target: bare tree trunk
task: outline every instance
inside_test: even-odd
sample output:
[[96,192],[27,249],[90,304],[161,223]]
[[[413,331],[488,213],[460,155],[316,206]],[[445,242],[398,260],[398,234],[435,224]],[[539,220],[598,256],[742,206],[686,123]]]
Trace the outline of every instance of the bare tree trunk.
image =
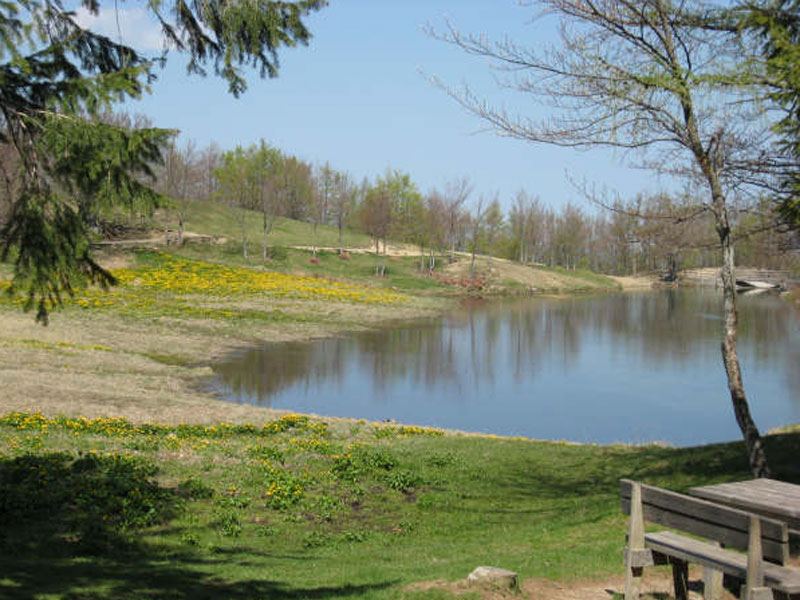
[[470,279],[471,283],[474,283],[475,277],[475,266],[476,248],[474,243],[473,245],[471,256],[470,271]]
[[723,260],[721,273],[724,303],[724,338],[721,346],[723,361],[727,376],[727,381],[736,420],[743,435],[747,448],[750,466],[755,477],[769,477],[770,472],[760,433],[751,415],[742,380],[737,349],[738,327],[738,313],[736,305],[734,250],[726,215],[717,215],[717,227],[722,248]]
[[317,255],[317,223],[315,219],[312,224],[312,254],[315,258]]
[[242,250],[243,260],[246,262],[248,258],[247,249],[246,219],[246,215],[242,214],[240,223],[241,227],[242,245]]
[[268,225],[266,213],[263,216],[263,262],[267,263],[268,257]]
[[[182,205],[178,212],[178,232],[177,245],[181,248],[183,244],[184,224],[184,210]],[[182,203],[185,201],[181,200],[180,202]]]

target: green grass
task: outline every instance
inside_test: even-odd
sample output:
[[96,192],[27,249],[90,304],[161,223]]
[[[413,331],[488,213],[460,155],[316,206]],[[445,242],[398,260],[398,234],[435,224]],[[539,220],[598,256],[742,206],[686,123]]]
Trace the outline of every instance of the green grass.
[[[330,424],[293,415],[261,426],[135,426],[120,420],[53,420],[18,414],[0,419],[0,547],[4,558],[0,594],[7,599],[192,598],[404,598],[404,586],[414,581],[463,579],[476,565],[487,564],[517,570],[522,578],[543,577],[565,581],[620,574],[625,521],[619,510],[618,479],[626,476],[681,491],[692,485],[748,478],[746,455],[741,443],[689,448],[572,445],[486,437],[441,436],[437,431],[360,423]],[[779,478],[800,482],[800,433],[766,438],[773,469]],[[411,595],[420,598],[448,597],[441,591]]]
[[[241,252],[241,226],[238,220],[238,213],[222,202],[213,201],[187,200],[186,205],[185,229],[196,233],[227,237],[237,244]],[[313,237],[312,227],[309,223],[278,217],[268,238],[269,245],[288,246],[311,246]],[[262,237],[263,216],[258,211],[245,211],[247,237],[252,244],[260,249]],[[323,247],[338,247],[338,230],[333,226],[322,225],[317,228],[317,245]],[[172,201],[163,209],[157,213],[156,221],[177,230],[178,223],[175,202]],[[369,246],[371,242],[369,236],[349,231],[343,231],[343,242],[346,247],[360,247]]]
[[315,260],[311,251],[288,248],[280,246],[280,258],[264,263],[262,249],[259,244],[248,244],[248,261],[243,260],[240,243],[231,240],[223,244],[208,245],[202,244],[188,244],[180,248],[174,247],[165,248],[165,252],[197,260],[216,262],[228,265],[257,268],[265,267],[272,271],[287,273],[303,274],[352,282],[373,287],[390,288],[412,293],[441,292],[451,288],[434,278],[421,275],[418,271],[419,257],[394,257],[381,260],[385,267],[384,276],[375,277],[375,254],[353,253],[346,260],[339,257],[336,251],[318,251]]
[[549,271],[581,280],[607,288],[612,289],[620,289],[619,284],[611,278],[584,268],[580,268],[573,270],[556,266],[554,267],[540,267],[542,270]]

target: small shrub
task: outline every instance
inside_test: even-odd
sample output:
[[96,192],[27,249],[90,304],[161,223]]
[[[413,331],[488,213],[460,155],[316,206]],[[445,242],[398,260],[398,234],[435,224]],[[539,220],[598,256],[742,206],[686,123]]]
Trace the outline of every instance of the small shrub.
[[302,543],[304,547],[308,549],[329,546],[335,544],[335,538],[329,534],[316,531],[312,531],[304,536]]
[[199,546],[199,538],[196,533],[190,532],[186,532],[181,535],[181,542],[189,546]]
[[238,537],[242,532],[243,528],[238,514],[235,510],[225,507],[216,507],[213,513],[213,519],[212,523],[217,529],[220,534],[227,537]]
[[199,479],[195,477],[191,477],[179,483],[177,490],[178,494],[184,498],[194,500],[211,498],[214,494],[214,490],[205,484]]
[[390,471],[397,465],[397,461],[390,451],[383,448],[377,448],[356,443],[350,446],[347,452],[335,456],[331,472],[339,479],[355,483],[359,481],[362,476],[368,476],[377,472]]
[[322,495],[317,499],[316,504],[317,513],[320,518],[325,521],[331,521],[336,513],[342,509],[343,503],[341,499],[326,495]]
[[288,249],[282,246],[272,246],[268,248],[267,254],[268,258],[274,261],[278,261],[283,262],[288,259]]
[[271,446],[263,445],[258,446],[249,446],[246,450],[247,455],[252,458],[269,461],[274,461],[283,465],[284,459],[284,455],[279,449]]
[[429,465],[440,468],[454,465],[458,463],[458,458],[453,452],[435,452],[428,457],[426,461]]
[[366,541],[367,537],[366,533],[362,531],[345,531],[342,536],[344,540],[350,543],[360,543]]
[[420,484],[420,478],[416,475],[407,470],[399,470],[391,472],[387,475],[386,480],[387,485],[392,489],[403,492],[408,492]]
[[301,479],[289,470],[271,467],[267,469],[265,478],[266,492],[265,490],[266,506],[278,510],[284,510],[296,504],[302,498],[304,491],[304,487]]

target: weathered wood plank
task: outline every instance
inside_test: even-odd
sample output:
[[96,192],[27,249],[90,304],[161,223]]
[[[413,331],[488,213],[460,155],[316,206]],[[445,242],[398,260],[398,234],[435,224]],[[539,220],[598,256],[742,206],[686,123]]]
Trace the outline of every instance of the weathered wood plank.
[[[750,514],[742,511],[640,483],[644,520],[659,524],[720,542],[728,546],[740,549],[748,549]],[[788,530],[785,523],[762,518],[762,536],[763,554],[769,560],[783,565],[788,559]],[[630,498],[633,482],[621,480],[621,499],[622,509],[625,514],[630,514]]]
[[800,532],[800,485],[769,479],[757,479],[745,481],[713,485],[693,488],[688,491],[691,495],[757,513],[775,519],[785,521],[791,530]]
[[[743,580],[747,579],[747,555],[715,546],[711,544],[668,531],[645,534],[645,545],[657,552],[666,554],[673,557],[717,570]],[[764,585],[787,594],[800,594],[800,569],[765,563],[763,567],[763,573]]]

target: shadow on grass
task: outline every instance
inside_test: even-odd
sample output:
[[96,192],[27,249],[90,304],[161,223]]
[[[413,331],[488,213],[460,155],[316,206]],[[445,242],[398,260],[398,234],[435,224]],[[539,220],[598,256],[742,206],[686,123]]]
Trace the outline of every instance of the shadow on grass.
[[253,553],[244,549],[205,559],[190,553],[176,552],[137,540],[137,531],[167,522],[182,510],[185,500],[172,490],[160,487],[153,478],[156,469],[147,462],[131,456],[90,454],[74,457],[65,452],[0,459],[0,596],[9,600],[30,600],[43,597],[76,600],[98,600],[102,598],[192,600],[197,599],[334,598],[360,595],[390,586],[393,581],[360,586],[352,585],[301,588],[287,585],[269,577],[231,581],[210,574],[213,564],[223,562],[236,566],[246,566]]
[[[521,456],[485,473],[485,477],[492,480],[487,489],[504,488],[504,506],[495,505],[487,512],[509,512],[536,513],[560,510],[560,504],[588,500],[599,503],[619,502],[619,479],[624,478],[638,480],[677,491],[686,491],[690,487],[752,478],[743,442],[726,443],[684,448],[658,446],[593,448],[588,446],[561,446],[543,447],[541,451],[549,453],[545,459],[532,462]],[[800,484],[800,433],[765,436],[764,441],[774,478]],[[603,517],[590,512],[584,516],[589,522]]]
[[12,559],[3,566],[4,573],[0,585],[0,595],[7,600],[59,597],[65,600],[138,599],[191,600],[248,600],[280,598],[302,598],[321,599],[359,596],[392,585],[390,581],[381,584],[330,586],[301,588],[266,579],[226,581],[202,571],[203,562],[187,555],[170,555],[168,561],[155,559],[142,552],[124,557],[104,558],[84,562],[69,558],[45,561],[33,558]]

